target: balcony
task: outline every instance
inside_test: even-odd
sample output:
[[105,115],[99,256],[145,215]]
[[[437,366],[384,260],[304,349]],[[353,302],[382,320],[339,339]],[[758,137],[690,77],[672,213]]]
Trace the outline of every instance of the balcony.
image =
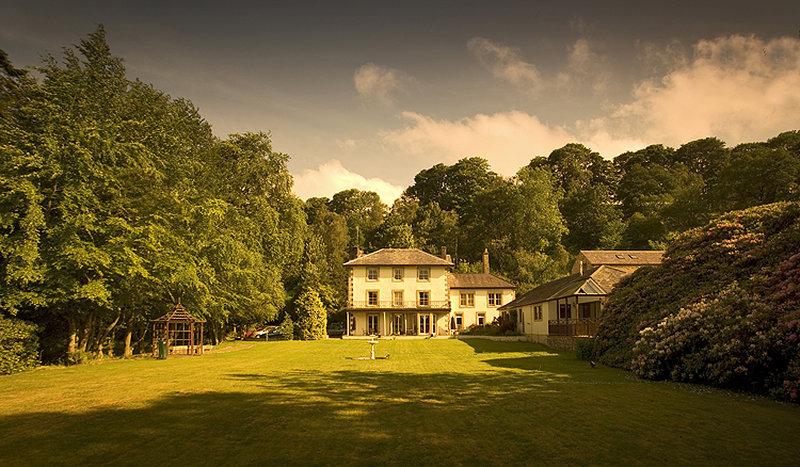
[[450,310],[450,304],[449,300],[441,301],[429,301],[425,304],[421,304],[417,301],[405,301],[401,302],[389,301],[380,301],[371,303],[367,301],[353,301],[348,305],[347,309],[356,309],[361,310],[366,309],[389,310],[424,310],[435,309],[439,310],[443,309]]
[[599,322],[597,319],[578,319],[568,318],[566,319],[550,320],[548,324],[548,333],[552,336],[571,336],[575,337],[584,336],[595,336]]

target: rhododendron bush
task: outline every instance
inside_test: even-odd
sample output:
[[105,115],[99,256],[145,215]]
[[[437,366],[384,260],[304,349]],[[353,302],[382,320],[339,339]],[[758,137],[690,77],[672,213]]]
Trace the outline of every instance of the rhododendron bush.
[[609,297],[604,318],[598,330],[595,350],[603,363],[628,368],[641,377],[703,383],[770,394],[779,398],[800,401],[800,236],[800,203],[777,203],[725,214],[705,226],[682,233],[668,249],[661,266],[642,268],[621,282]]

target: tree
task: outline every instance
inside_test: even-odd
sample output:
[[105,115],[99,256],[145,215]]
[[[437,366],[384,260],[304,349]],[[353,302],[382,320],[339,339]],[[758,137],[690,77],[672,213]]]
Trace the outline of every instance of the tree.
[[322,339],[326,337],[327,314],[318,293],[314,290],[310,289],[304,289],[296,299],[295,304],[298,319],[295,323],[296,335],[299,339],[307,340]]
[[553,175],[556,186],[565,194],[558,205],[569,233],[564,237],[564,245],[573,252],[583,249],[592,249],[600,247],[612,247],[618,243],[622,226],[621,215],[614,201],[614,193],[616,178],[612,163],[584,146],[572,143],[554,151],[546,158],[541,157],[533,159],[527,167],[534,169],[538,168],[548,170]]
[[366,246],[366,241],[382,223],[387,213],[387,206],[380,199],[377,193],[351,189],[337,193],[333,196],[329,205],[330,210],[344,217],[347,222],[351,247],[362,247]]
[[771,148],[765,144],[739,145],[732,150],[730,163],[721,171],[714,199],[723,210],[738,209],[784,200],[792,200],[800,198],[800,153],[793,153],[781,147]]

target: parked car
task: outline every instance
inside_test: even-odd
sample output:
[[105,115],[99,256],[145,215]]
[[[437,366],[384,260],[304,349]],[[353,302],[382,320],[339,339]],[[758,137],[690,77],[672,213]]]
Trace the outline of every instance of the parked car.
[[337,338],[342,337],[345,333],[345,323],[329,323],[327,330],[328,337],[333,338]]
[[256,339],[268,339],[269,335],[277,329],[277,326],[267,326],[262,329],[253,333],[252,337]]

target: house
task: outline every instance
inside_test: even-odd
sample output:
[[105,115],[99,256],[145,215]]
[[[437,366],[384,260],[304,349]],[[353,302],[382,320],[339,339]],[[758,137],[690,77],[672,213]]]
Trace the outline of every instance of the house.
[[664,251],[614,250],[584,250],[577,255],[571,275],[540,285],[499,308],[500,312],[509,315],[517,321],[517,330],[532,340],[549,344],[548,337],[559,336],[573,337],[594,335],[607,296],[619,281],[640,267],[660,264]]
[[443,248],[439,256],[413,248],[384,248],[368,254],[362,254],[343,264],[348,271],[347,336],[389,335],[451,335],[474,324],[488,323],[499,316],[499,308],[504,304],[513,300],[515,287],[507,281],[489,272],[489,252],[483,251],[483,273],[451,273],[454,264]]

